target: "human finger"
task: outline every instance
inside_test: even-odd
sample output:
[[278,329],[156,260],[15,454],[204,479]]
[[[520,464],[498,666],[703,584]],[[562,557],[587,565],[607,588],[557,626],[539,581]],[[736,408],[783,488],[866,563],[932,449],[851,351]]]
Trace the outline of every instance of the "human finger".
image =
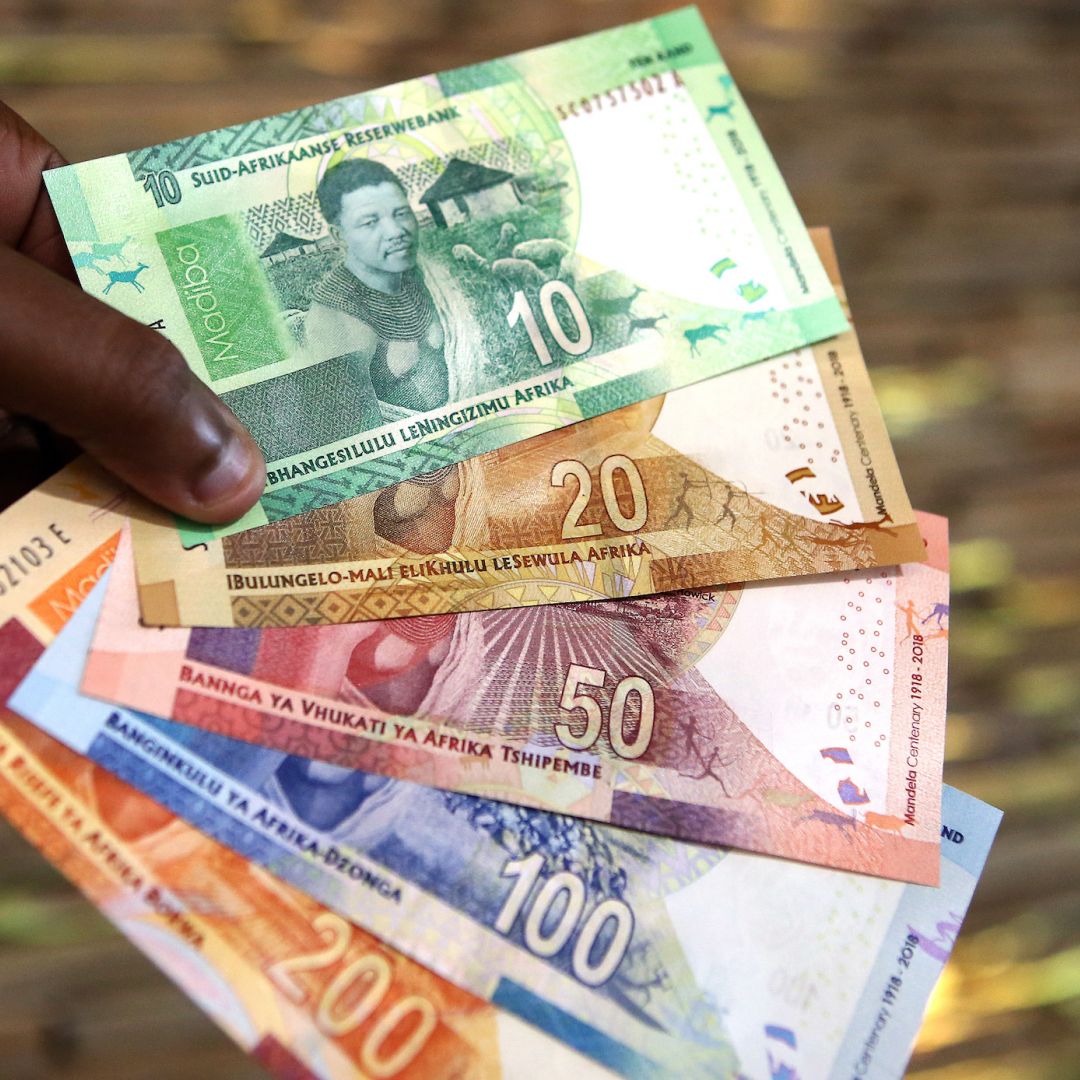
[[167,508],[198,521],[219,522],[236,519],[256,501],[265,485],[265,466],[259,448],[233,413],[190,371],[177,349],[161,334],[115,311],[28,257],[0,245],[0,296],[8,313],[0,330],[0,405],[13,412],[29,415],[70,437],[139,492]]

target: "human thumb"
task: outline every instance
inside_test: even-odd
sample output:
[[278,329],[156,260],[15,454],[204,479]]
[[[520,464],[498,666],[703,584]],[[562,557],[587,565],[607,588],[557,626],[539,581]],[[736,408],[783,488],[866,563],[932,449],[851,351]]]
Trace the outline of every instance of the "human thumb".
[[0,244],[0,305],[5,309],[0,324],[0,407],[38,419],[73,440],[143,495],[169,509],[198,521],[214,523],[235,520],[257,500],[265,485],[265,466],[260,450],[238,419],[189,369],[180,353],[164,336],[96,300],[38,262]]

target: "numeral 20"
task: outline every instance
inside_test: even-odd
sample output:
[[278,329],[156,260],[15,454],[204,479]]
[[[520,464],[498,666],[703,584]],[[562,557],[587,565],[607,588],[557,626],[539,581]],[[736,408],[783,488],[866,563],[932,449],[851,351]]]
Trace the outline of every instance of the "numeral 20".
[[[568,284],[559,280],[552,280],[544,283],[539,292],[541,313],[548,331],[560,349],[572,356],[580,356],[589,351],[593,343],[592,329],[580,300]],[[538,358],[543,365],[550,365],[554,361],[528,299],[520,289],[514,295],[512,306],[507,316],[508,325],[512,328],[520,321],[524,324],[531,343]],[[562,325],[555,310],[556,296],[564,303],[576,325],[577,339],[569,337]]]
[[[648,513],[647,497],[641,474],[632,459],[621,453],[604,458],[600,468],[600,489],[608,516],[615,528],[625,533],[636,532],[644,526]],[[584,464],[574,458],[555,463],[552,469],[551,485],[563,488],[571,475],[578,481],[578,491],[566,513],[562,528],[562,539],[574,539],[600,535],[604,531],[600,523],[580,523],[592,493],[592,477]],[[621,472],[625,478],[631,495],[632,509],[629,515],[624,514],[618,500],[614,480],[616,472]]]
[[[393,979],[389,962],[380,953],[366,953],[351,960],[336,973],[323,992],[316,1011],[316,1023],[323,1032],[333,1038],[344,1037],[368,1020],[385,998]],[[436,1011],[429,1001],[417,995],[408,995],[396,1002],[369,1031],[360,1049],[360,1065],[367,1074],[380,1079],[391,1077],[410,1065],[423,1048],[437,1024]],[[342,960],[351,941],[352,927],[345,920],[329,912],[322,912],[313,921],[313,927],[328,943],[325,948],[310,954],[289,957],[268,967],[267,973],[276,986],[293,1002],[301,1004],[308,998],[308,992],[295,978],[296,974],[326,969]],[[414,1028],[393,1053],[384,1054],[385,1045],[395,1031],[413,1014],[417,1018]],[[341,1004],[348,991],[362,986],[367,987],[354,1005],[342,1011]]]
[[[608,737],[613,750],[620,758],[631,760],[639,759],[647,750],[653,734],[655,706],[653,689],[647,680],[639,676],[627,676],[616,685],[612,698],[608,727]],[[569,724],[556,723],[553,728],[560,743],[569,749],[588,750],[596,744],[604,723],[600,702],[588,695],[576,693],[580,686],[604,687],[607,676],[602,670],[572,663],[568,668],[559,707],[568,712],[580,709],[585,713],[586,723],[584,730],[576,735]],[[628,742],[625,731],[625,715],[629,694],[636,694],[639,702],[639,720],[636,735]]]
[[[581,982],[594,987],[602,985],[615,973],[626,952],[635,926],[631,909],[621,900],[609,898],[598,904],[580,927],[571,958],[571,971]],[[586,887],[580,877],[568,871],[559,871],[546,880],[528,910],[523,934],[526,947],[537,956],[549,958],[558,954],[578,928],[585,907]],[[535,853],[523,859],[508,861],[500,876],[517,878],[494,924],[496,930],[505,935],[509,934],[523,910],[544,863],[543,855]],[[614,924],[611,937],[597,950],[601,933],[610,922]],[[552,913],[559,910],[561,900],[561,911],[551,919]]]

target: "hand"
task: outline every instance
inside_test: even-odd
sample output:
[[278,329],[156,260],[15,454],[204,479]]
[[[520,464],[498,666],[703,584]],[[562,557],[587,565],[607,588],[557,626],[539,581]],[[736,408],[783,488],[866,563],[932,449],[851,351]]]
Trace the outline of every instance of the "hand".
[[[189,369],[179,352],[166,338],[84,293],[79,287],[42,179],[43,170],[66,164],[56,149],[8,107],[0,103],[0,350],[0,471],[10,487],[14,471],[27,468],[30,449],[25,425],[13,424],[11,414],[20,414],[77,443],[143,495],[180,514],[205,523],[235,520],[257,500],[265,484],[265,466],[259,449],[236,417]],[[0,483],[0,507],[6,493]]]

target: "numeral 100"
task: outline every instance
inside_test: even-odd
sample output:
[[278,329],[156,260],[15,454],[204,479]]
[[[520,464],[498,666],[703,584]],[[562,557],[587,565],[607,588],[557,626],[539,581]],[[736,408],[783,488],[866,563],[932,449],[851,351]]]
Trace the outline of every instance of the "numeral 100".
[[[634,921],[632,911],[623,901],[612,898],[603,899],[582,922],[586,896],[586,886],[579,876],[568,871],[560,871],[547,878],[525,914],[524,943],[531,953],[543,958],[553,958],[564,948],[576,931],[577,935],[571,956],[571,970],[577,979],[589,986],[601,986],[614,974],[626,953],[633,933]],[[494,925],[499,934],[509,935],[523,910],[544,864],[543,855],[535,853],[523,859],[508,861],[502,872],[501,877],[517,878]],[[610,936],[601,945],[599,936],[609,924],[613,928]]]
[[[323,991],[316,1010],[315,1021],[320,1030],[332,1038],[344,1038],[368,1020],[383,1001],[391,986],[392,972],[390,963],[381,953],[371,952],[356,957],[340,968]],[[426,1044],[439,1021],[434,1006],[423,997],[413,994],[401,998],[380,1018],[366,1035],[360,1048],[359,1063],[365,1074],[379,1079],[392,1077],[411,1064]],[[307,1000],[308,992],[295,978],[296,974],[326,969],[342,960],[351,941],[352,927],[345,920],[329,912],[322,912],[313,921],[313,927],[328,943],[326,947],[313,953],[289,957],[268,967],[267,974],[281,992],[297,1005]],[[357,989],[362,987],[364,991],[351,1007],[343,1008],[342,1001],[348,996],[352,1000]],[[412,1029],[401,1042],[400,1029],[414,1016]],[[399,1045],[392,1053],[383,1053],[388,1042]]]

